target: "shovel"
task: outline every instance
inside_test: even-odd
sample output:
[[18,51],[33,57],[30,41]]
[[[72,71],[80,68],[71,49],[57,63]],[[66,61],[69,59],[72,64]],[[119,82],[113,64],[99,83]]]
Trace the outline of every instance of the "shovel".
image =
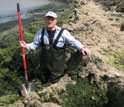
[[[25,56],[24,47],[22,47],[23,63],[24,64],[25,78],[25,84],[21,84],[21,93],[23,97],[24,97],[31,92],[35,90],[35,87],[33,83],[28,83],[28,76],[27,69]],[[23,41],[23,36],[22,32],[21,19],[20,11],[20,7],[19,3],[17,3],[17,7],[18,19],[19,23],[20,35],[21,41]]]

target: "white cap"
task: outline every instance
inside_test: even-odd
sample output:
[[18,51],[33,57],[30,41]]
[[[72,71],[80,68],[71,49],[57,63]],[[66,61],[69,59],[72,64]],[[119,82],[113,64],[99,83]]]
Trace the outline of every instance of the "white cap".
[[57,18],[57,14],[55,12],[51,11],[50,11],[46,13],[45,17],[50,16],[54,18]]

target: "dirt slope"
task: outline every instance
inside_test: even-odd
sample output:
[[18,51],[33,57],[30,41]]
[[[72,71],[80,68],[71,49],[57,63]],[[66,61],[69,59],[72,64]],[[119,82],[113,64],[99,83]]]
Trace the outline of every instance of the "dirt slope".
[[[64,25],[64,27],[68,28],[77,39],[81,40],[84,45],[90,49],[91,49],[92,53],[98,56],[104,60],[105,56],[102,56],[102,49],[111,48],[116,48],[122,51],[124,50],[123,46],[124,44],[124,32],[121,32],[120,29],[121,26],[124,21],[124,18],[123,20],[124,15],[120,13],[108,11],[104,11],[101,5],[92,1],[85,1],[85,5],[81,5],[79,2],[79,6],[76,8],[75,9],[75,15],[73,15],[72,20],[68,25]],[[123,17],[117,17],[121,14]],[[81,3],[82,0],[80,0]]]

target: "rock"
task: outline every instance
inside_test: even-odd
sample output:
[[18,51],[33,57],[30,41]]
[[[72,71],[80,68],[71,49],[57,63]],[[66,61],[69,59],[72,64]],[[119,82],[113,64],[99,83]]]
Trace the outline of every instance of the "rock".
[[40,101],[38,100],[33,100],[29,101],[26,105],[26,107],[42,107],[42,105]]
[[66,84],[70,83],[75,84],[75,81],[73,80],[69,77],[67,76],[69,75],[66,75],[60,79],[59,82],[52,84],[48,87],[47,87],[37,93],[41,95],[41,99],[43,99],[43,101],[47,101],[52,98],[51,97],[51,96],[57,100],[61,102],[61,99],[59,97],[58,92],[62,91],[63,92],[67,91],[66,90]]
[[36,92],[31,92],[27,95],[26,96],[25,100],[24,98],[24,103],[26,106],[27,107],[41,107],[40,97],[38,96]]
[[58,105],[53,103],[43,103],[41,107],[62,107]]
[[[96,62],[99,63],[101,65],[102,69],[98,67],[96,63],[92,63],[95,61],[91,61],[91,63],[87,63],[89,64],[84,68],[83,68],[81,73],[78,75],[82,78],[87,78],[89,79],[91,84],[95,85],[100,88],[106,90],[107,90],[107,95],[108,99],[107,106],[113,105],[111,106],[113,107],[122,107],[124,102],[124,74],[123,72],[119,72],[118,70],[113,67],[111,67],[108,65],[100,61]],[[92,99],[93,100],[95,100],[93,96]]]
[[41,101],[41,99],[37,94],[36,92],[32,92],[28,94],[24,100],[24,103],[26,107],[61,107],[59,105],[52,103],[41,103],[40,99]]

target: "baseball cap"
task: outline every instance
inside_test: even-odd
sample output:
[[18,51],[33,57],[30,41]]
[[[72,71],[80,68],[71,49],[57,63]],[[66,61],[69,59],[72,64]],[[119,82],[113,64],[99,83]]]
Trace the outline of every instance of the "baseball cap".
[[57,18],[57,14],[55,12],[51,11],[50,11],[46,13],[45,17],[50,16],[54,18]]

